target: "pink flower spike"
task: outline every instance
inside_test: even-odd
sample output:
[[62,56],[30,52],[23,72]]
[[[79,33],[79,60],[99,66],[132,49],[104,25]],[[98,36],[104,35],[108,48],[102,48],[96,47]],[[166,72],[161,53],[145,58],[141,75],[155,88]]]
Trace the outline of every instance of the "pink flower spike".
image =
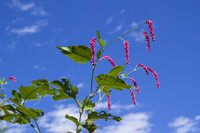
[[130,78],[130,79],[134,84],[136,88],[138,95],[140,93],[139,88],[136,82],[133,78]]
[[100,59],[102,60],[109,59],[109,62],[114,66],[112,67],[116,67],[117,66],[115,62],[108,56],[105,56]]
[[133,102],[136,106],[136,100],[135,95],[132,89],[130,87],[131,94],[133,101]]
[[147,32],[144,31],[143,34],[145,36],[146,44],[147,42],[147,47],[148,51],[147,52],[151,51],[150,50],[150,45],[149,38]]
[[151,20],[147,20],[146,22],[149,26],[150,34],[153,41],[155,41],[154,28],[153,30],[152,21]]
[[124,41],[125,55],[125,57],[127,64],[130,64],[129,59],[129,46],[128,41]]
[[13,79],[14,83],[16,83],[16,78],[14,77],[9,77],[9,79],[7,80]]
[[157,87],[160,88],[160,85],[157,73],[151,68],[149,67],[147,67],[148,70],[153,73],[153,74],[156,79],[157,83]]
[[110,96],[111,95],[107,95],[108,105],[108,110],[112,109],[111,108],[110,97]]
[[149,75],[147,68],[147,67],[142,64],[137,64],[137,66],[139,66],[143,67],[143,68],[148,76],[148,73]]
[[91,50],[92,56],[92,64],[94,67],[95,63],[95,43],[96,37],[95,37],[91,40],[90,41]]

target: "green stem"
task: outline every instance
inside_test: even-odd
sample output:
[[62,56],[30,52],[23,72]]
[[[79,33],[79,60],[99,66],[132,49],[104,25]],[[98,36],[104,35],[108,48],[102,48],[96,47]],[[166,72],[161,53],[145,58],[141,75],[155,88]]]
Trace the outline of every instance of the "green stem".
[[34,120],[36,124],[37,128],[39,132],[40,133],[41,133],[39,126],[36,120]]
[[91,86],[90,97],[92,94],[93,84],[94,72],[96,64],[96,62],[94,67],[93,67],[91,79]]

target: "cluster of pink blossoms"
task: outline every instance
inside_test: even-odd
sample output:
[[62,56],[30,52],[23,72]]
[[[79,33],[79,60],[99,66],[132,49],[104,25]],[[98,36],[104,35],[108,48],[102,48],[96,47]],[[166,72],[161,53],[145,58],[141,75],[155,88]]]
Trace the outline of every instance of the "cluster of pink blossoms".
[[14,83],[16,83],[16,78],[14,77],[9,77],[8,80],[13,79]]
[[92,57],[92,64],[94,67],[95,63],[95,43],[96,37],[94,37],[90,42],[91,49]]
[[153,41],[155,41],[154,31],[153,27],[152,22],[151,20],[147,20],[146,22],[149,26],[150,34]]
[[100,59],[102,60],[109,59],[109,61],[113,66],[114,67],[118,66],[116,64],[113,60],[111,60],[113,59],[108,56],[105,56]]
[[144,31],[143,34],[145,36],[146,44],[147,42],[147,47],[148,51],[147,52],[151,51],[150,50],[150,45],[149,38],[147,32]]
[[127,64],[130,64],[129,59],[129,46],[128,41],[124,41],[125,55],[125,57]]
[[157,87],[160,88],[160,85],[157,73],[151,68],[149,67],[147,67],[148,70],[153,73],[153,74],[156,79],[157,83]]
[[137,64],[137,66],[139,66],[143,67],[143,68],[148,76],[148,73],[149,75],[147,68],[147,67],[142,64]]
[[133,78],[130,78],[130,79],[134,84],[136,88],[138,95],[140,93],[139,88],[136,82]]
[[133,102],[136,106],[136,100],[135,95],[132,89],[133,88],[130,88],[131,94],[133,101]]
[[112,109],[111,108],[110,95],[107,95],[108,105],[108,110]]

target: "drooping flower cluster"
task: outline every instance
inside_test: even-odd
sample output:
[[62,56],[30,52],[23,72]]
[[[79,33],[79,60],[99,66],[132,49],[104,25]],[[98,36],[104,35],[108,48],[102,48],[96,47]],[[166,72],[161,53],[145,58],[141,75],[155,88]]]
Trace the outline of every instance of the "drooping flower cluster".
[[153,74],[156,79],[157,83],[157,87],[160,88],[160,85],[157,73],[151,68],[149,67],[147,67],[148,70],[153,73]]
[[132,89],[130,87],[131,94],[133,101],[133,102],[136,106],[136,100],[135,95]]
[[148,76],[148,73],[149,75],[147,68],[147,67],[142,64],[137,64],[137,66],[139,66],[143,67],[143,68]]
[[128,41],[124,41],[125,55],[125,57],[127,64],[130,64],[129,59],[129,46]]
[[146,22],[149,26],[150,34],[153,41],[155,41],[154,29],[153,28],[152,21],[151,20],[147,20]]
[[109,61],[113,66],[114,67],[118,66],[116,64],[113,60],[111,60],[113,59],[108,56],[105,56],[101,58],[101,60],[108,59],[109,59]]
[[92,64],[94,67],[95,63],[95,43],[96,37],[95,37],[91,40],[90,41],[91,50],[92,56]]
[[136,82],[133,78],[130,78],[130,79],[134,84],[136,88],[138,95],[140,93],[139,88]]
[[108,110],[112,109],[111,108],[110,95],[107,95],[108,105]]
[[143,34],[145,36],[146,44],[147,42],[147,47],[148,51],[147,52],[151,51],[150,50],[150,45],[149,38],[147,32],[144,31]]
[[14,83],[16,83],[16,78],[14,77],[9,77],[8,80],[13,79]]

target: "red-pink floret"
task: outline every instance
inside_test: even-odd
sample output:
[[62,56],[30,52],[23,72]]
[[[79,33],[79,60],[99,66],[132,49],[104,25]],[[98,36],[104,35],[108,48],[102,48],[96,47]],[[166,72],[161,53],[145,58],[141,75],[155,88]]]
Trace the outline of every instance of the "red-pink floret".
[[149,67],[147,67],[148,70],[153,73],[153,74],[156,79],[157,83],[157,87],[160,88],[160,85],[157,73],[151,68]]
[[147,32],[144,31],[143,34],[145,36],[146,44],[147,42],[147,47],[148,51],[147,52],[151,51],[150,50],[150,45],[149,38]]
[[153,30],[152,21],[151,20],[147,20],[146,22],[149,26],[150,34],[153,41],[155,41],[154,28]]
[[147,68],[147,67],[142,64],[138,64],[137,66],[139,66],[143,67],[143,68],[148,76],[148,73],[149,75]]
[[101,60],[108,59],[109,59],[109,61],[113,66],[114,67],[118,66],[116,64],[113,60],[111,60],[113,59],[108,56],[105,56],[101,58]]
[[92,56],[92,64],[94,67],[95,63],[95,43],[96,37],[95,37],[91,40],[90,41],[91,50]]
[[130,64],[129,59],[129,46],[128,41],[124,41],[125,53],[125,57],[127,64]]
[[133,78],[130,78],[130,79],[134,84],[136,88],[138,95],[140,93],[139,88],[136,82]]
[[131,94],[133,101],[133,102],[136,106],[136,100],[135,95],[132,89],[130,87]]
[[110,96],[111,95],[107,95],[108,105],[108,110],[112,109],[111,108],[110,97]]
[[14,83],[16,83],[16,78],[14,77],[9,77],[9,79],[7,80],[13,79]]

